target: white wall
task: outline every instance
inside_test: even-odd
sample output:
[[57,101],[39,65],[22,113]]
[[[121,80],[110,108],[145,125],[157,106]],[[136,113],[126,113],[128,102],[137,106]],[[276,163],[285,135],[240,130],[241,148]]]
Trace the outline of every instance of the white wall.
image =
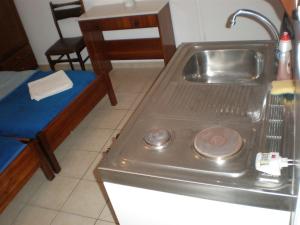
[[[184,0],[170,0],[170,4],[176,43],[177,45],[183,42],[200,41],[247,40],[270,39],[269,35],[262,26],[251,20],[246,18],[239,18],[236,26],[232,29],[228,29],[224,26],[229,15],[239,8],[246,8],[258,11],[265,15],[279,27],[282,14],[282,10],[278,0]],[[44,54],[47,49],[58,37],[51,14],[49,4],[49,0],[14,0],[20,15],[32,47],[39,64],[48,64]],[[122,32],[106,32],[105,37],[109,39],[135,37],[150,37],[158,35],[156,29],[148,29],[141,32],[124,31]],[[70,20],[62,24],[66,35],[71,36],[78,35],[80,32],[78,24],[75,20]],[[87,9],[95,5],[121,2],[123,0],[83,0]],[[68,1],[66,0],[54,0],[57,1]]]

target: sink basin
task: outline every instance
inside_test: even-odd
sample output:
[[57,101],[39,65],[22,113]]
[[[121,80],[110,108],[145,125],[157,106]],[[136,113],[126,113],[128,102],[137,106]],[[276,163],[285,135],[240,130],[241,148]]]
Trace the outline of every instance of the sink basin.
[[200,49],[194,52],[185,65],[183,71],[183,76],[185,80],[194,82],[213,83],[234,83],[257,81],[263,75],[265,62],[264,54],[258,50],[254,49],[249,49],[245,48],[235,49],[230,48],[228,49]]

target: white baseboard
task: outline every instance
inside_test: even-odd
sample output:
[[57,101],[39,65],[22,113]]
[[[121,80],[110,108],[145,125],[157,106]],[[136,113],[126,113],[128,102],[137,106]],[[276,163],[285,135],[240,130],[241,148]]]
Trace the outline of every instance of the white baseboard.
[[[113,61],[112,63],[113,69],[132,68],[144,68],[163,67],[164,65],[164,61],[162,60],[149,60],[131,61],[128,60],[124,61]],[[71,69],[69,65],[70,64],[64,63],[60,63],[62,64],[58,64],[55,66],[56,70],[69,70]],[[40,70],[41,70],[45,71],[50,70],[50,66],[47,64],[43,64],[45,65],[39,65]],[[93,70],[91,64],[87,63],[85,66],[87,70]],[[74,63],[74,66],[76,70],[80,70],[81,69],[79,65]]]
[[112,61],[112,65],[114,69],[121,68],[144,68],[159,67],[163,67],[164,65],[164,61],[162,60],[145,60],[135,61],[127,60],[125,61]]

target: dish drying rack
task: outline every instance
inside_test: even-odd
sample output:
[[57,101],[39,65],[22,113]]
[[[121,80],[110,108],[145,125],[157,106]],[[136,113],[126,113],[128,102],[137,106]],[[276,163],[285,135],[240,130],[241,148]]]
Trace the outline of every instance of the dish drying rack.
[[275,96],[271,95],[267,115],[267,121],[266,144],[266,150],[269,152],[280,152],[282,148],[282,142],[284,130],[284,113],[285,109],[284,102],[284,97],[282,96]]
[[257,170],[266,174],[277,177],[281,176],[281,169],[285,167],[297,165],[296,164],[295,160],[288,158],[293,156],[287,152],[293,149],[293,133],[290,129],[293,125],[293,120],[291,116],[286,116],[287,113],[293,113],[286,104],[284,95],[278,96],[270,95],[269,101],[267,109],[267,113],[266,122],[267,122],[266,133],[265,152],[263,153],[261,152],[257,153],[256,158],[255,166]]

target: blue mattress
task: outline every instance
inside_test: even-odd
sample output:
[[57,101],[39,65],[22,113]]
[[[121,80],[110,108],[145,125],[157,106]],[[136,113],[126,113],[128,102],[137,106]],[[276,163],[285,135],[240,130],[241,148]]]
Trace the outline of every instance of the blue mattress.
[[70,89],[61,93],[46,98],[39,101],[31,100],[28,89],[27,83],[46,76],[53,72],[46,72],[38,71],[32,75],[29,79],[0,101],[0,136],[12,136],[34,138],[38,132],[42,130],[77,96],[96,78],[95,74],[93,72],[81,71],[65,71],[68,76],[73,82],[73,87]]
[[3,137],[0,136],[0,173],[2,173],[13,160],[22,152],[26,145],[20,142],[15,140],[15,139]]

